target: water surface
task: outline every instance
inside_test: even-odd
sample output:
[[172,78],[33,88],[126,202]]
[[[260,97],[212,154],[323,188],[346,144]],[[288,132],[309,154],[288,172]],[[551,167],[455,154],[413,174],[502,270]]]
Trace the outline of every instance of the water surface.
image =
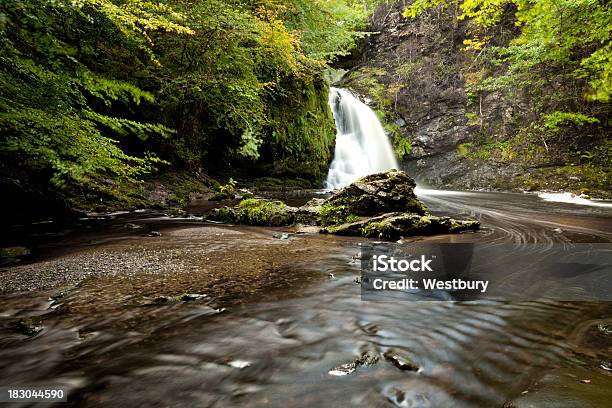
[[[292,235],[287,241],[272,238],[278,231],[262,228],[203,226],[201,220],[142,217],[132,222],[151,224],[164,235],[157,241],[134,233],[105,233],[98,239],[95,231],[87,238],[91,243],[68,248],[58,243],[42,262],[57,262],[69,256],[84,265],[108,254],[130,273],[127,279],[118,270],[116,276],[90,277],[75,287],[66,286],[64,296],[49,300],[57,290],[3,295],[0,310],[0,384],[55,384],[70,387],[70,406],[229,406],[492,407],[511,403],[519,407],[608,407],[612,380],[607,364],[612,355],[612,307],[606,302],[577,303],[536,300],[521,303],[493,300],[474,302],[420,302],[416,294],[413,302],[362,302],[360,297],[358,256],[362,240],[316,235]],[[608,208],[544,202],[533,195],[489,193],[424,192],[421,197],[434,213],[473,217],[483,221],[481,233],[426,238],[433,241],[482,242],[490,245],[570,242],[611,242],[612,213]],[[215,298],[215,287],[208,284],[209,275],[230,273],[232,267],[237,270],[235,283],[253,289],[246,298]],[[197,300],[160,303],[154,298],[166,290],[170,295],[187,288],[211,295]],[[15,330],[16,319],[42,314],[44,329],[31,337]],[[329,372],[365,354],[379,357],[378,361],[340,377]],[[420,366],[418,371],[401,370],[383,356],[391,352]],[[123,261],[136,251],[144,263],[131,266]],[[151,259],[166,265],[161,273],[150,273]]]

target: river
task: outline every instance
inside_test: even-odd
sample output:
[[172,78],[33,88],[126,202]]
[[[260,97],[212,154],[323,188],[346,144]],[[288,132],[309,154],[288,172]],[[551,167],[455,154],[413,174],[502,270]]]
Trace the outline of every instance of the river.
[[[144,213],[119,216],[88,226],[74,226],[69,233],[43,235],[37,257],[28,265],[0,269],[5,282],[0,309],[0,385],[63,385],[70,390],[68,406],[137,406],[284,407],[293,406],[338,407],[607,407],[612,383],[612,304],[605,302],[502,301],[450,302],[363,302],[360,297],[358,253],[364,240],[312,234],[295,234],[286,239],[273,238],[279,229],[210,225],[196,218],[161,217]],[[434,214],[467,215],[481,220],[483,228],[479,233],[432,237],[426,240],[452,242],[520,243],[607,242],[612,241],[612,209],[541,201],[537,196],[524,194],[420,190],[420,197]],[[41,315],[42,331],[27,335],[15,329],[17,320]],[[344,374],[333,370],[365,354],[379,358]],[[390,351],[417,364],[418,371],[402,370],[383,356]],[[186,292],[208,295],[182,301],[160,299],[160,295]],[[83,269],[103,268],[113,273],[79,275]],[[116,225],[135,224],[136,233],[117,229]],[[160,230],[162,237],[144,237],[141,231]],[[62,282],[56,275],[74,274],[74,281]],[[53,288],[35,287],[47,277]],[[207,208],[194,206],[191,211],[196,217]],[[11,293],[20,287],[16,282],[32,291]]]

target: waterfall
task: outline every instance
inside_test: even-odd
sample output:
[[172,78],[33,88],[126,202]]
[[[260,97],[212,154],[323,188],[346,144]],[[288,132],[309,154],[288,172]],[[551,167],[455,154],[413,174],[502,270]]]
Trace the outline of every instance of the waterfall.
[[398,165],[392,148],[381,124],[376,115],[370,108],[345,89],[330,88],[329,101],[336,124],[337,131],[334,157],[329,170],[326,183],[327,189],[336,189],[347,185],[362,176],[391,169],[397,169]]

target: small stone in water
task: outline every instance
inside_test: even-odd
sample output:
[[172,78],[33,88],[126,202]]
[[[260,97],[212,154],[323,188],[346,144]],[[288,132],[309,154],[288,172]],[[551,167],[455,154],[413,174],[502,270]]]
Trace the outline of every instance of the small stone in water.
[[584,384],[588,384],[592,382],[591,381],[590,379],[584,379],[579,381]]
[[342,376],[350,374],[355,371],[356,371],[356,366],[352,363],[347,363],[333,369],[328,372],[329,375],[336,376]]
[[242,360],[234,360],[230,362],[229,361],[228,365],[235,368],[242,369],[250,366],[251,364],[250,362]]
[[64,298],[65,294],[65,293],[60,291],[52,294],[49,298],[51,300],[55,300],[59,299]]
[[362,353],[361,356],[352,361],[353,362],[343,364],[334,368],[328,372],[329,375],[336,376],[344,376],[355,372],[358,367],[363,366],[370,366],[376,364],[379,360],[379,356],[371,352],[365,351],[367,352]]
[[29,336],[33,336],[37,334],[43,330],[42,319],[37,316],[32,317],[28,317],[21,319],[18,323],[19,330],[24,334]]
[[203,298],[205,298],[208,296],[205,294],[185,294],[180,297],[180,300],[185,301],[194,301],[199,300]]
[[162,236],[161,232],[157,231],[152,231],[147,234],[148,237],[158,237]]
[[556,233],[563,233],[563,230],[560,228],[554,228],[552,231]]
[[275,234],[274,233],[273,238],[278,239],[284,240],[289,239],[289,234],[287,233],[283,233],[281,234]]
[[600,332],[607,335],[611,335],[612,333],[612,324],[608,324],[600,323],[597,327]]
[[143,227],[134,223],[126,223],[123,228],[132,230],[139,229],[143,228]]
[[393,350],[389,350],[384,353],[384,357],[394,365],[398,368],[402,370],[413,371],[418,371],[420,367],[414,362],[407,357],[401,355],[397,352]]

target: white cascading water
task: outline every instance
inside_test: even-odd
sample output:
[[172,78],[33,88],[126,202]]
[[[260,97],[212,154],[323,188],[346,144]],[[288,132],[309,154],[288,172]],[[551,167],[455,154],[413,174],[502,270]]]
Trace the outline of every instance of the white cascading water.
[[337,131],[334,157],[329,170],[326,183],[327,189],[335,189],[343,187],[363,176],[391,169],[397,169],[398,165],[391,145],[377,116],[370,108],[349,92],[343,89],[330,88],[329,101],[336,124]]

